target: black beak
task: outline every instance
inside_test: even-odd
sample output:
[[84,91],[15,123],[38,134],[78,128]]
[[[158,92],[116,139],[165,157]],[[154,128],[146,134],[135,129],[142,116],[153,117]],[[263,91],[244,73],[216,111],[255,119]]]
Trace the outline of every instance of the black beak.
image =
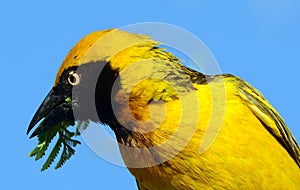
[[33,117],[31,121],[27,130],[27,135],[38,122],[42,120],[42,121],[34,131],[31,135],[30,138],[35,137],[35,136],[47,131],[50,128],[59,126],[62,122],[68,122],[72,124],[70,125],[74,125],[74,118],[72,109],[71,96],[71,92],[61,92],[57,93],[53,87],[42,103]]

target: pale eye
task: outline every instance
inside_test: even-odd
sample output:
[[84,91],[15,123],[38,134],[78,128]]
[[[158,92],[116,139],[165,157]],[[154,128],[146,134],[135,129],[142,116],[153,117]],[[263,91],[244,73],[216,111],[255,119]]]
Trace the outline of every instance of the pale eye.
[[75,73],[77,72],[72,71],[70,72],[69,72],[68,76],[68,80],[69,84],[72,84],[70,85],[75,86],[79,84],[80,82],[80,78],[79,74]]

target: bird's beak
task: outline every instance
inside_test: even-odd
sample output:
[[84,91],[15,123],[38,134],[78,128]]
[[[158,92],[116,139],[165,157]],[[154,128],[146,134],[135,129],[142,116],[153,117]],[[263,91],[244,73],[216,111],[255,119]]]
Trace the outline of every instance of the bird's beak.
[[27,135],[37,123],[42,120],[38,126],[31,135],[30,138],[31,138],[44,132],[51,128],[59,126],[62,122],[66,122],[66,121],[72,125],[74,125],[74,118],[72,109],[71,96],[71,92],[64,92],[60,91],[59,93],[55,91],[54,87],[48,94],[42,103],[33,117],[31,121],[27,130]]

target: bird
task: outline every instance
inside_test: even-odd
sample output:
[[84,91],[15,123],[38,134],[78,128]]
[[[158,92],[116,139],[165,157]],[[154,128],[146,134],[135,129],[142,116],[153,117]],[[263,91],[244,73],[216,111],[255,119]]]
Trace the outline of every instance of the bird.
[[[139,190],[198,189],[300,189],[300,151],[299,146],[281,116],[264,97],[261,93],[244,80],[231,74],[207,75],[184,66],[179,58],[161,46],[160,42],[147,35],[128,32],[120,29],[113,28],[93,32],[82,38],[70,51],[59,68],[52,88],[33,117],[27,131],[27,135],[36,127],[30,138],[38,136],[41,143],[38,147],[50,142],[49,138],[57,134],[70,140],[74,133],[63,132],[70,126],[74,126],[76,122],[88,121],[107,125],[115,134],[123,160],[131,174],[135,177]],[[32,155],[41,156],[36,148]]]

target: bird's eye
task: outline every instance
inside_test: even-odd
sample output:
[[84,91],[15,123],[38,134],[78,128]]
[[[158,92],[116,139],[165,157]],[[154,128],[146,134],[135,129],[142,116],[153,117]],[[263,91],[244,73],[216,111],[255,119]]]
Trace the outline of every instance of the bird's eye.
[[69,72],[68,76],[68,80],[69,84],[72,84],[70,85],[75,86],[79,84],[80,82],[80,78],[79,74],[75,73],[77,72],[72,71],[70,72]]

